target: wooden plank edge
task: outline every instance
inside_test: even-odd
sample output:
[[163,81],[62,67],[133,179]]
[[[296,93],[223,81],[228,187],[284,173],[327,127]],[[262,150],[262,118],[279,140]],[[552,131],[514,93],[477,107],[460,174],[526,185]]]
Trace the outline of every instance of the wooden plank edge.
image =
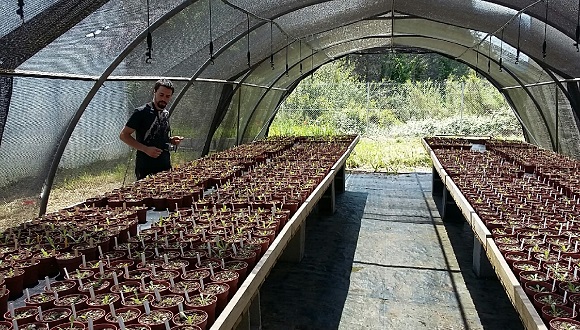
[[516,304],[516,293],[515,295],[516,288],[521,287],[518,280],[509,267],[503,256],[495,243],[492,238],[488,238],[485,245],[486,249],[485,248],[486,254],[491,265],[496,273],[510,300],[516,309],[520,316],[527,311],[522,310],[518,310]]
[[528,330],[548,330],[548,328],[537,312],[531,301],[526,294],[523,288],[521,286],[516,288],[515,293],[515,306],[516,310],[521,311],[520,318],[524,326]]
[[471,212],[471,219],[470,224],[474,233],[475,237],[481,242],[484,249],[487,249],[487,241],[488,239],[492,239],[492,234],[477,214],[477,213],[473,212],[472,214]]
[[285,227],[281,231],[255,266],[238,288],[235,294],[226,306],[211,328],[212,329],[232,329],[235,325],[238,319],[249,306],[255,294],[258,290],[282,253],[288,243],[297,231],[299,227],[306,219],[312,207],[308,207],[309,202],[304,202]]
[[467,221],[471,224],[471,214],[475,212],[468,201],[454,182],[451,177],[447,176],[445,178],[445,184],[451,196],[454,200],[456,204],[461,211]]
[[215,321],[211,329],[232,329],[242,314],[248,307],[253,297],[273,267],[288,243],[313,209],[315,204],[322,196],[336,175],[336,171],[331,170],[300,207],[288,223],[281,231],[244,281],[238,288],[237,292],[228,303],[220,315]]

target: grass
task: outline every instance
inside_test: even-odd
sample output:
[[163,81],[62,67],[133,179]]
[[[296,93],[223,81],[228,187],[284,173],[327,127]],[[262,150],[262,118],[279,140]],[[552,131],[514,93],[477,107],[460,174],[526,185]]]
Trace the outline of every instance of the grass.
[[361,138],[350,157],[347,160],[347,169],[350,170],[393,173],[410,172],[418,171],[423,172],[431,171],[431,161],[424,149],[420,137],[410,137],[408,138],[379,138],[375,139],[365,138]]

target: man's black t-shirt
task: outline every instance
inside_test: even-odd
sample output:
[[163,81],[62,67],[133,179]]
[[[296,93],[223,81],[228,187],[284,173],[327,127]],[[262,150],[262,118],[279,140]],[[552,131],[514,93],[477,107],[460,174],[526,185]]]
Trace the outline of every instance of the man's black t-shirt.
[[170,130],[168,118],[169,112],[166,110],[160,111],[156,111],[151,104],[148,103],[141,107],[137,108],[127,122],[126,126],[136,130],[136,140],[144,145],[157,147],[163,151],[159,157],[155,158],[150,157],[143,152],[137,150],[135,172],[138,180],[145,177],[145,176],[169,169],[171,168],[169,149],[170,141]]

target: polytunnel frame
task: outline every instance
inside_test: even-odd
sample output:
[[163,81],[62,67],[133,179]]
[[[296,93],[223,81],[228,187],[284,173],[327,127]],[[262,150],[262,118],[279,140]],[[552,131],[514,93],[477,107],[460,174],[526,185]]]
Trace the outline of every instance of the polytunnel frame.
[[[394,40],[399,37],[412,38],[419,38],[439,41],[442,43],[452,43],[461,47],[465,47],[467,51],[471,50],[492,61],[499,66],[498,61],[479,51],[471,48],[458,42],[420,35],[403,35],[397,36],[392,33],[389,35],[368,35],[364,37],[360,37],[349,39],[344,39],[339,42],[329,44],[324,47],[317,50],[318,53],[332,47],[354,41],[375,38],[382,38]],[[552,132],[548,128],[549,126],[540,105],[531,92],[523,83],[519,77],[508,68],[504,67],[504,70],[521,86],[532,101],[541,117],[543,122],[547,129],[552,147],[556,148]],[[518,116],[518,120],[526,132],[529,137],[533,137],[519,116],[509,95],[501,90],[500,85],[490,75],[485,74],[486,79],[492,83],[497,89],[501,91],[505,98],[510,100],[510,104]],[[266,96],[274,85],[287,73],[283,72],[270,84],[270,88],[265,91],[256,103],[247,121],[249,123],[253,117],[257,109],[262,101]],[[436,52],[437,53],[461,62],[481,73],[484,71],[475,66],[451,56],[446,56],[444,53]],[[269,127],[278,110],[275,110],[270,118],[262,128],[254,140],[260,135],[266,126]],[[324,62],[317,66],[317,69],[322,66],[337,59],[332,58],[328,61]],[[242,141],[246,134],[248,125],[246,125],[242,134]],[[292,68],[303,61],[302,60],[295,63]],[[338,58],[344,57],[349,54],[344,54]]]
[[[144,30],[134,38],[103,72],[89,92],[69,122],[65,131],[62,136],[54,154],[46,179],[41,192],[41,199],[39,213],[39,217],[46,213],[50,193],[58,167],[63,154],[75,128],[82,115],[100,88],[121,62],[146,38],[149,31],[154,30],[189,6],[201,0],[186,0],[163,15],[151,24],[148,29]],[[299,6],[287,12],[282,12],[270,19],[266,19],[248,11],[240,8],[230,3],[226,0],[221,0],[226,4],[249,15],[261,21],[234,37],[212,54],[217,57],[231,46],[251,32],[265,24],[271,22],[279,28],[282,33],[287,34],[274,20],[279,17],[299,9],[304,8],[311,5]],[[197,69],[178,94],[170,111],[172,111],[182,98],[198,76],[212,63],[213,59],[210,57]]]
[[[175,7],[152,23],[147,30],[140,33],[111,63],[95,83],[81,104],[81,105],[69,122],[65,131],[61,138],[50,166],[49,171],[41,192],[41,202],[39,214],[41,215],[46,212],[49,196],[60,161],[70,138],[80,118],[100,88],[114,70],[131,51],[133,51],[146,36],[149,29],[155,30],[162,24],[198,0],[188,0]],[[226,4],[247,14],[249,19],[249,15],[262,21],[254,25],[231,39],[213,54],[218,56],[236,42],[252,31],[269,22],[275,24],[283,34],[288,35],[274,20],[289,13],[326,1],[316,1],[312,3],[298,5],[284,12],[281,12],[269,19],[262,18],[255,14],[234,5],[226,0],[221,0]],[[210,63],[212,59],[210,58],[199,67],[179,93],[171,112],[196,79]],[[303,38],[293,38],[294,40]],[[537,107],[537,102],[533,100]]]

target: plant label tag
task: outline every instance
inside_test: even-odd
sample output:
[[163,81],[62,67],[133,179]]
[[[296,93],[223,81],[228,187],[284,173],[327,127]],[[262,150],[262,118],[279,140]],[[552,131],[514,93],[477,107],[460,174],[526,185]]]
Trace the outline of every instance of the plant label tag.
[[115,308],[113,303],[111,303],[109,304],[111,316],[113,316],[113,318],[116,318],[117,317]]
[[119,324],[119,330],[123,330],[127,329],[125,327],[125,322],[124,322],[122,317],[119,316],[117,319],[117,321]]

